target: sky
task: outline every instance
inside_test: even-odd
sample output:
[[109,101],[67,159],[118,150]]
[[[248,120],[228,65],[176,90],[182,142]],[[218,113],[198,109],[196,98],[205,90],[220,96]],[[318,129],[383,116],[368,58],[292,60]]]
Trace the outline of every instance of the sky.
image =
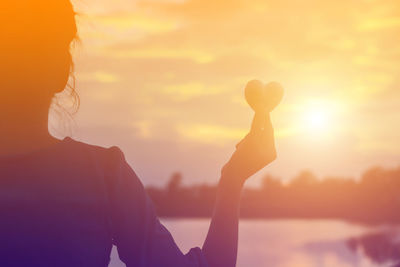
[[244,88],[248,80],[279,81],[285,89],[284,100],[271,114],[275,129],[278,159],[252,178],[248,185],[259,185],[262,175],[269,174],[287,180],[294,177],[302,170],[311,170],[318,176],[358,177],[367,169],[376,165],[387,167],[398,166],[400,161],[400,89],[400,3],[396,0],[321,1],[211,0],[74,0],[78,14],[80,43],[76,45],[74,52],[76,67],[77,88],[81,98],[81,108],[74,118],[75,122],[72,136],[78,140],[107,147],[117,145],[123,150],[127,160],[145,185],[165,185],[172,173],[178,171],[182,173],[187,184],[216,183],[223,165],[234,151],[234,147],[247,133],[254,113],[244,100]]

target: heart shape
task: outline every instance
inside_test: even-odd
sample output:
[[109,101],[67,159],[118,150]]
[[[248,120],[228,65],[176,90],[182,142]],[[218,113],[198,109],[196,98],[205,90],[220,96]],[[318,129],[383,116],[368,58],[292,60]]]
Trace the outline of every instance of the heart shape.
[[257,80],[252,80],[246,85],[245,92],[245,96],[246,100],[251,107],[255,111],[266,111],[270,112],[280,103],[283,97],[284,91],[283,87],[279,83],[275,82],[271,82],[265,85],[261,81]]

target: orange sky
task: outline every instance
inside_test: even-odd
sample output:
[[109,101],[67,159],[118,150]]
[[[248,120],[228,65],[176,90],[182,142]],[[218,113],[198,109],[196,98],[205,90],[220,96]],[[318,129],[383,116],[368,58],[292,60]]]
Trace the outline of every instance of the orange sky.
[[[172,171],[182,171],[188,182],[216,182],[220,168],[233,151],[235,144],[245,135],[250,123],[252,112],[243,98],[243,87],[249,79],[257,78],[266,81],[276,80],[282,83],[286,91],[283,102],[272,114],[276,132],[279,159],[259,174],[271,173],[286,179],[292,177],[303,169],[310,169],[319,175],[356,176],[372,165],[395,166],[399,164],[400,108],[400,3],[396,0],[333,1],[197,0],[155,0],[151,1],[115,0],[80,0],[75,2],[80,15],[80,36],[82,40],[75,53],[78,88],[83,103],[76,119],[77,126],[74,135],[78,139],[101,145],[120,145],[129,161],[145,184],[164,184]],[[254,178],[252,184],[257,184],[261,179]]]

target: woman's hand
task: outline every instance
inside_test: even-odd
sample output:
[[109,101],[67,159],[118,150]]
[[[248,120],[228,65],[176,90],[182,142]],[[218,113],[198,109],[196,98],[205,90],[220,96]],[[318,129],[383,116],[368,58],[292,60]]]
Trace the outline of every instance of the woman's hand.
[[228,162],[224,166],[221,171],[221,179],[228,179],[227,183],[234,183],[236,182],[243,185],[247,178],[251,176],[276,159],[276,153],[273,128],[271,122],[269,112],[265,111],[257,111],[254,116],[250,132],[245,137],[245,138],[236,145],[236,149]]
[[241,142],[236,145],[236,150],[231,157],[221,170],[221,178],[219,183],[218,190],[214,212],[207,237],[203,247],[203,251],[210,266],[236,266],[236,262],[238,245],[238,227],[241,190],[246,179],[273,161],[276,157],[273,129],[270,121],[269,112],[260,110],[256,112],[252,123],[251,130]]

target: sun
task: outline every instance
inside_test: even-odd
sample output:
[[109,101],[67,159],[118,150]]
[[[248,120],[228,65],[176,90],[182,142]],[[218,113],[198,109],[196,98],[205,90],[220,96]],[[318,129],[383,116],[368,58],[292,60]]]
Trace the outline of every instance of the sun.
[[301,124],[301,128],[308,134],[314,136],[325,136],[329,135],[333,132],[335,124],[334,114],[335,110],[332,105],[327,102],[323,101],[317,101],[319,102],[308,103],[304,108],[304,112],[302,113]]
[[328,126],[329,128],[329,123],[330,117],[327,111],[323,109],[310,109],[310,110],[306,112],[305,117],[306,123],[306,127],[314,131],[322,131],[327,130]]

